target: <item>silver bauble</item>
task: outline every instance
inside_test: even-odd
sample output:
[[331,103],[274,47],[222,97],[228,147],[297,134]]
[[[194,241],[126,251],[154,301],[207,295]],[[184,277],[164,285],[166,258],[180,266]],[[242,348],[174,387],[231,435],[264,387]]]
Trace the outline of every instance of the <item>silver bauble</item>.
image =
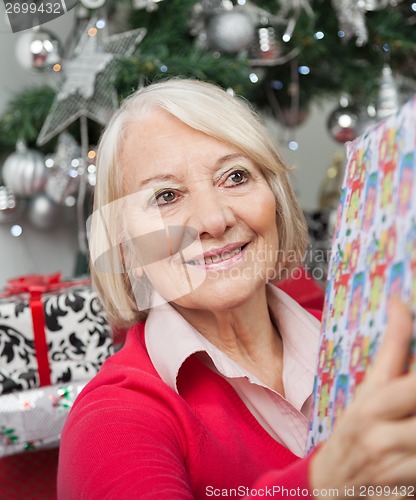
[[47,175],[47,169],[44,162],[44,158],[42,154],[35,150],[28,149],[21,142],[16,147],[16,152],[12,153],[4,162],[2,174],[4,183],[11,188],[15,195],[25,197],[29,197],[41,191],[46,183]]
[[338,142],[343,143],[353,140],[360,135],[362,128],[362,123],[360,119],[361,113],[357,107],[350,105],[344,106],[340,105],[329,115],[327,123],[327,128],[332,138]]
[[21,213],[23,209],[23,202],[15,197],[12,191],[9,187],[5,186],[0,186],[0,223],[6,223],[11,222],[16,220]]
[[207,32],[208,42],[211,48],[227,53],[237,53],[248,48],[252,43],[255,38],[256,31],[251,17],[245,13],[238,10],[234,9],[230,11],[226,11],[213,15],[209,20],[207,27]]
[[44,72],[52,70],[56,64],[60,64],[63,56],[63,49],[61,43],[54,34],[44,29],[33,29],[18,36],[15,48],[17,60],[24,69],[31,70],[38,72]]
[[28,206],[28,217],[32,225],[38,229],[43,230],[48,230],[53,228],[57,223],[60,218],[61,210],[59,205],[58,205],[45,194],[41,193],[30,199]]

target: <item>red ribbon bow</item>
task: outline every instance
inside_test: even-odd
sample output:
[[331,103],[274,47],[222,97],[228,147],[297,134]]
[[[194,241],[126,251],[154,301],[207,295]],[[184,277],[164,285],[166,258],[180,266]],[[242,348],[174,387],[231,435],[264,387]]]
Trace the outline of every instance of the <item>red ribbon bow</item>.
[[90,283],[90,280],[70,281],[61,282],[61,272],[48,275],[41,275],[35,274],[23,276],[17,278],[9,279],[6,284],[5,291],[9,296],[21,293],[38,291],[45,292],[55,290],[59,288],[64,288],[70,286]]

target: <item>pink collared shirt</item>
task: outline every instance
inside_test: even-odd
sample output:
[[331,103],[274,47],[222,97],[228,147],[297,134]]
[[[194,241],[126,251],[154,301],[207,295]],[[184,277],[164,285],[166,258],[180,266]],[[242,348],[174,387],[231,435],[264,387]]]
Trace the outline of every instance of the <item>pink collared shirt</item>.
[[164,304],[151,309],[145,327],[145,342],[152,363],[164,382],[177,392],[176,379],[181,366],[188,357],[197,352],[205,352],[211,361],[210,366],[214,369],[230,383],[253,415],[269,434],[299,457],[304,457],[309,415],[318,350],[320,322],[285,293],[272,285],[267,285],[267,294],[269,310],[273,320],[281,335],[283,343],[283,382],[285,397],[268,387],[252,374],[243,368],[207,340],[194,328],[169,304]]

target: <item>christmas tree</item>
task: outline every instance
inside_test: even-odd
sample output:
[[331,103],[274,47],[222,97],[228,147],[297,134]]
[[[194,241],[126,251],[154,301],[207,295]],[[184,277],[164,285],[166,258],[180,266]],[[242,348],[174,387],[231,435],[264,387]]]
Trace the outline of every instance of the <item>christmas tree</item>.
[[[214,82],[247,98],[258,108],[271,107],[280,121],[294,127],[313,101],[333,95],[348,94],[359,107],[375,102],[384,65],[389,65],[393,71],[395,82],[404,99],[416,90],[416,4],[408,0],[331,0],[266,0],[251,2],[244,0],[145,0],[93,2],[87,0],[78,5],[76,37],[85,25],[85,17],[89,15],[104,19],[111,33],[114,18],[126,29],[146,28],[146,35],[134,53],[118,61],[114,84],[119,100],[139,86],[167,76],[184,76]],[[0,120],[0,140],[3,146],[14,148],[18,139],[34,145],[57,91],[46,85],[40,88],[26,89],[12,99]],[[65,60],[72,57],[70,53],[62,60],[62,68],[65,75]],[[87,10],[85,6],[96,6],[102,4],[101,8]],[[77,40],[70,40],[67,46],[73,47]]]
[[25,200],[31,223],[40,229],[49,229],[59,218],[59,205],[77,206],[80,254],[86,256],[85,233],[85,210],[94,185],[95,147],[103,127],[122,99],[141,86],[163,78],[175,76],[195,78],[219,84],[230,92],[245,97],[259,110],[268,109],[283,126],[294,129],[305,119],[312,104],[333,96],[340,96],[340,104],[328,118],[328,128],[332,137],[341,143],[353,139],[371,120],[380,119],[395,111],[416,89],[416,3],[407,0],[154,0],[81,0],[75,7],[74,26],[64,51],[57,38],[42,27],[17,34],[21,63],[30,70],[45,74],[45,85],[20,91],[8,102],[0,120],[0,150],[6,159],[2,169],[3,184],[0,188],[0,222],[12,222],[22,211]]

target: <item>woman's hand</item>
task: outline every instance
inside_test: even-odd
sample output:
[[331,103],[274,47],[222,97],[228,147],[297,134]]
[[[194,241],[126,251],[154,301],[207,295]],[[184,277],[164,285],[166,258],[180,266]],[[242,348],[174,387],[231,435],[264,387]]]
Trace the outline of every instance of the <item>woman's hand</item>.
[[[366,380],[360,388],[354,400],[337,423],[331,436],[316,452],[311,461],[310,481],[313,489],[337,488],[341,499],[346,488],[354,487],[356,495],[367,486],[414,487],[416,480],[416,373],[406,373],[413,329],[411,311],[403,303],[395,301],[389,307],[386,333],[373,367]],[[416,491],[406,490],[408,496],[416,496]],[[391,498],[407,497],[405,493]]]

